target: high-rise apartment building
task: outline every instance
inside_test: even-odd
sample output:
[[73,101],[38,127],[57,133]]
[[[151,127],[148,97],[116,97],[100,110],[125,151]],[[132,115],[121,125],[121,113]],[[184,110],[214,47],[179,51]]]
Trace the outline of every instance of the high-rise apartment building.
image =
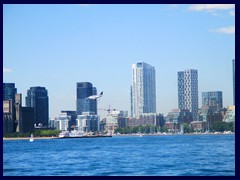
[[76,103],[77,115],[82,115],[83,112],[89,112],[97,114],[97,100],[95,99],[89,99],[88,97],[92,95],[96,95],[97,94],[97,90],[95,86],[94,88],[92,85],[92,83],[88,82],[78,82],[77,85],[76,89],[77,93],[77,101]]
[[139,117],[141,114],[146,113],[156,113],[156,89],[155,72],[155,68],[152,66],[146,63],[142,62],[139,62],[135,64],[132,64],[132,90],[131,95],[132,93],[131,101],[132,99],[131,105],[132,110],[131,114],[135,117]]
[[235,59],[233,59],[232,62],[233,78],[233,103],[235,106]]
[[193,115],[193,119],[194,121],[197,120],[198,108],[198,74],[197,70],[191,69],[186,69],[188,70],[178,72],[178,108],[181,110],[189,110]]
[[45,87],[41,87],[37,86],[39,87],[32,87],[27,91],[26,102],[26,107],[33,107],[34,109],[34,124],[36,124],[38,126],[40,124],[43,126],[48,127],[49,111],[49,105],[48,92],[46,88]]
[[219,111],[222,107],[223,102],[222,97],[222,92],[220,91],[214,91],[212,92],[202,92],[202,106],[206,106],[211,110],[214,112],[217,111]]

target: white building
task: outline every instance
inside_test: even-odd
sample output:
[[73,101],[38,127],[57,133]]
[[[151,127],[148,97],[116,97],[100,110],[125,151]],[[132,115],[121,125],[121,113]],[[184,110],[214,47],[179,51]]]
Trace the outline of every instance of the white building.
[[235,122],[235,106],[228,106],[227,109],[226,113],[224,117],[223,121],[228,122]]
[[142,62],[138,62],[137,64],[132,64],[132,78],[131,99],[131,111],[132,109],[131,115],[134,117],[138,117],[143,113],[156,113],[156,89],[155,72],[155,68],[152,66],[146,63]]
[[[54,119],[53,126],[58,130],[64,131],[68,131],[69,127],[69,124],[71,117],[66,115],[68,114],[66,113],[60,113],[59,116],[55,117]],[[52,122],[51,123],[52,125]]]
[[90,112],[83,112],[82,115],[78,115],[76,121],[76,127],[78,131],[83,132],[90,132],[90,131],[92,132],[99,131],[99,119],[97,115],[94,114],[96,113]]
[[193,113],[193,120],[196,121],[197,121],[198,111],[198,74],[197,70],[191,69],[186,69],[188,70],[178,72],[178,108],[182,110],[188,110]]

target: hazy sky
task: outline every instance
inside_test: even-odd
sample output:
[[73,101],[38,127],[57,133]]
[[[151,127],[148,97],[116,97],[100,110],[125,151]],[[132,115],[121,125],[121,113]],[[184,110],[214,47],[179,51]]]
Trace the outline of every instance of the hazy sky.
[[[215,4],[207,5],[202,4],[188,5],[169,5],[165,4],[153,5],[105,5],[101,4],[91,5],[72,4],[68,5],[23,5],[3,5],[3,82],[14,82],[19,92],[23,94],[23,102],[25,106],[25,98],[27,90],[33,86],[43,86],[47,88],[49,96],[49,107],[50,117],[57,116],[61,110],[76,110],[76,82],[91,82],[97,89],[99,94],[102,90],[105,94],[98,103],[98,108],[115,108],[121,110],[128,110],[130,115],[130,89],[132,74],[131,65],[140,61],[145,62],[155,67],[156,75],[157,112],[166,115],[169,111],[178,107],[177,72],[187,69],[197,69],[199,85],[199,108],[201,104],[201,93],[205,91],[223,91],[223,106],[233,105],[232,70],[232,59],[235,59],[235,6],[229,4],[219,5]],[[98,111],[102,118],[106,115],[107,111]]]

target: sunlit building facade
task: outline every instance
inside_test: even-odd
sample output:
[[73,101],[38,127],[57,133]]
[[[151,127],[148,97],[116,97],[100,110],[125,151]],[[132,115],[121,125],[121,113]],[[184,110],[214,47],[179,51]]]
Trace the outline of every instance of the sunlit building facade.
[[197,120],[198,112],[198,74],[197,70],[191,69],[186,69],[188,70],[178,72],[178,108],[181,110],[189,110],[193,115],[193,119],[194,121]]
[[138,63],[132,65],[132,77],[131,98],[131,111],[132,109],[131,115],[134,117],[139,117],[141,114],[146,113],[156,113],[156,89],[155,72],[155,68],[152,66],[146,63],[142,62],[138,62]]

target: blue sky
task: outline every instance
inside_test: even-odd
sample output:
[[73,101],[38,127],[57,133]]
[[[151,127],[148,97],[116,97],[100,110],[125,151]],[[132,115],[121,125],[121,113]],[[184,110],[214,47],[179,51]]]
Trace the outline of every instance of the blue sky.
[[[130,115],[130,105],[131,65],[141,60],[155,67],[156,73],[157,112],[166,115],[169,111],[178,107],[177,80],[177,72],[187,69],[197,69],[199,85],[199,108],[201,104],[201,93],[205,91],[223,91],[223,106],[233,105],[232,70],[232,59],[235,59],[235,6],[230,4],[221,5],[217,4],[203,5],[180,4],[138,5],[106,5],[102,4],[86,5],[77,4],[61,5],[16,5],[4,4],[3,9],[3,82],[15,82],[19,94],[23,94],[23,104],[25,105],[26,90],[33,86],[43,86],[47,88],[49,95],[49,103],[50,117],[57,116],[61,110],[76,110],[76,82],[92,82],[99,92],[104,91],[104,95],[98,103],[98,108],[108,108],[109,104],[113,108],[121,110],[128,110]],[[106,111],[98,111],[102,118],[106,115]]]

